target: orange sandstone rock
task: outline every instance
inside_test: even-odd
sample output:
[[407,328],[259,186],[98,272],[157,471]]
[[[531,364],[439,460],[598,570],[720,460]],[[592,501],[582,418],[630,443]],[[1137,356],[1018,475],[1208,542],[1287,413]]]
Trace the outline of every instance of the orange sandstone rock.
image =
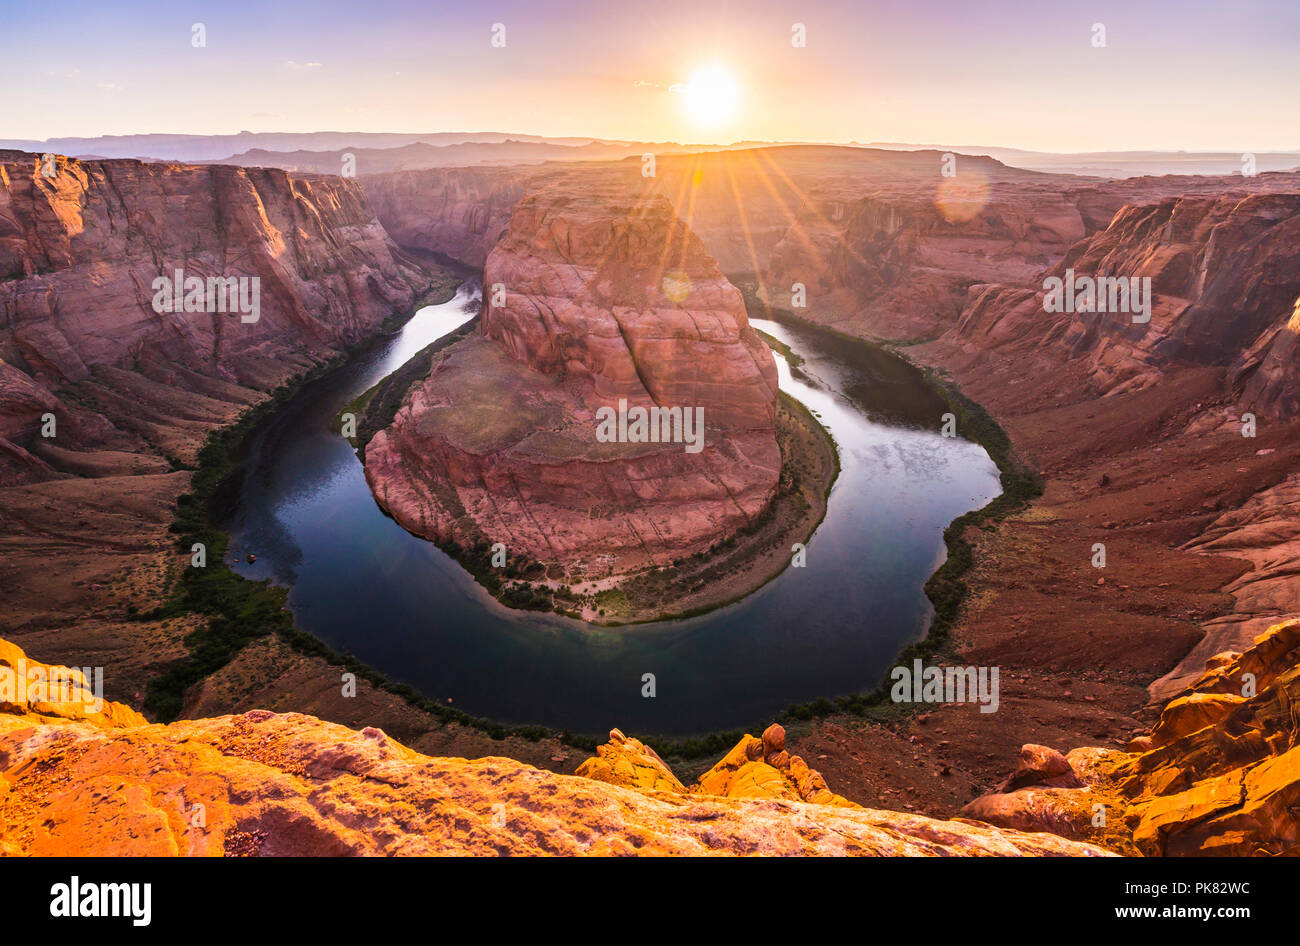
[[1154,855],[1243,855],[1295,853],[1300,847],[1300,749],[1294,707],[1300,703],[1300,619],[1274,625],[1242,653],[1229,652],[1207,662],[1207,671],[1182,694],[1168,702],[1150,735],[1133,740],[1127,753],[1098,749],[1074,749],[1066,758],[1082,787],[1063,787],[1045,766],[1034,773],[1018,769],[1014,783],[1018,790],[975,798],[962,813],[988,823],[1030,831],[1047,831],[1108,846],[1121,852]]
[[21,724],[44,724],[70,720],[101,728],[145,725],[147,721],[139,713],[124,705],[103,700],[95,695],[94,680],[88,680],[82,669],[48,665],[29,659],[21,648],[5,640],[0,640],[0,728],[7,730],[17,728]]
[[[258,712],[150,726],[127,708],[111,706],[99,717],[56,716],[7,703],[0,707],[0,854],[17,855],[521,855],[1045,855],[1104,856],[1106,852],[1087,844],[963,822],[805,801],[806,787],[789,787],[798,764],[768,779],[775,793],[725,798],[685,789],[650,749],[614,731],[609,746],[582,767],[597,777],[562,776],[503,758],[447,759],[422,756],[372,728],[356,731],[304,715]],[[751,789],[763,780],[740,778]]]
[[687,790],[655,752],[636,739],[630,739],[617,729],[610,731],[610,742],[597,748],[597,755],[580,764],[575,774],[611,784],[647,791],[661,790],[686,795]]

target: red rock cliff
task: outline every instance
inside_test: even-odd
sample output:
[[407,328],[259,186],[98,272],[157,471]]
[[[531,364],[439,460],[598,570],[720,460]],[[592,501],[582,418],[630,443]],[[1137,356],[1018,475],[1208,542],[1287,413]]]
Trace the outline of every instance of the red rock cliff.
[[442,254],[476,267],[482,266],[492,248],[507,228],[513,208],[526,191],[530,180],[542,173],[533,168],[470,167],[396,172],[359,177],[378,219],[398,245],[412,250]]
[[[194,376],[256,389],[274,386],[290,372],[369,335],[387,315],[410,307],[424,277],[401,256],[373,216],[355,182],[325,177],[294,178],[277,169],[149,164],[128,160],[76,161],[59,157],[54,177],[45,177],[35,155],[4,151],[0,163],[0,437],[23,439],[33,434],[39,415],[52,407],[61,422],[59,446],[134,446],[129,435],[113,429],[131,414],[114,371],[128,369],[206,396],[221,395],[215,386]],[[246,322],[239,313],[155,312],[153,281],[178,269],[197,277],[257,277],[260,283],[258,320]],[[94,398],[98,411],[60,404],[51,392],[81,384],[119,389]]]
[[1149,323],[1135,323],[1131,312],[1046,313],[1042,283],[1023,287],[996,285],[974,287],[971,303],[954,331],[954,341],[969,348],[1031,349],[1046,359],[1075,361],[1090,375],[1094,392],[1142,390],[1160,382],[1171,368],[1183,365],[1219,366],[1226,370],[1226,391],[1259,414],[1288,417],[1300,416],[1300,380],[1293,363],[1300,326],[1295,309],[1300,298],[1300,192],[1212,197],[1183,197],[1121,208],[1107,228],[1076,244],[1046,275],[1064,279],[1068,269],[1081,276],[1149,279],[1153,296]]

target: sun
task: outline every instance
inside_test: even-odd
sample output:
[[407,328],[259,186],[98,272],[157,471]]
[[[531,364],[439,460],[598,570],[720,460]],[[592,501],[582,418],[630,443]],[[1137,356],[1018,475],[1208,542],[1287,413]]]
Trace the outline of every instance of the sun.
[[740,98],[740,87],[733,75],[720,65],[714,64],[696,70],[682,89],[686,110],[693,120],[702,125],[714,126],[724,122],[735,114]]

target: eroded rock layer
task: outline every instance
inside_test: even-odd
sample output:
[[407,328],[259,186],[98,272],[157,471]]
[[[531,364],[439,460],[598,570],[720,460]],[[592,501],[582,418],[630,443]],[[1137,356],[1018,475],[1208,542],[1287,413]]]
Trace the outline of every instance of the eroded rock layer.
[[360,177],[374,213],[397,244],[411,250],[445,255],[479,268],[509,224],[513,208],[526,192],[528,181],[542,173],[532,168],[469,167],[397,172]]
[[1278,193],[1245,196],[1181,197],[1122,208],[1106,229],[1076,244],[1047,275],[1064,280],[1069,276],[1149,280],[1152,297],[1149,313],[1113,310],[1114,299],[1103,302],[1112,311],[1047,312],[1042,286],[985,285],[971,288],[971,303],[954,330],[955,341],[970,347],[1036,349],[1037,357],[1083,361],[1095,391],[1111,393],[1148,388],[1160,382],[1171,366],[1192,364],[1225,367],[1228,388],[1246,409],[1268,416],[1294,417],[1300,414],[1300,386],[1294,366],[1295,345],[1300,334],[1300,193]]
[[[481,332],[435,355],[428,377],[413,388],[390,425],[371,440],[365,451],[366,476],[380,504],[410,531],[467,548],[503,543],[511,555],[568,566],[578,563],[619,570],[662,564],[701,551],[757,519],[776,491],[781,462],[774,426],[777,381],[774,357],[749,326],[741,296],[662,197],[617,186],[601,188],[586,182],[582,188],[545,188],[518,203],[508,232],[487,259]],[[609,416],[662,409],[679,412],[683,423],[671,442],[642,442],[600,426]],[[686,422],[703,420],[693,445]]]
[[[195,397],[175,406],[177,421],[199,424],[221,418],[225,401],[242,400],[237,388],[269,388],[300,367],[370,335],[385,317],[410,307],[425,278],[400,256],[353,181],[322,177],[293,178],[277,169],[151,164],[128,160],[79,161],[58,157],[49,175],[38,156],[4,151],[0,156],[0,433],[7,456],[0,456],[0,482],[48,478],[61,468],[62,455],[42,456],[44,447],[139,452],[155,442],[176,457],[186,455],[158,395],[169,386]],[[185,278],[245,280],[240,312],[218,311],[181,311],[155,305],[155,279],[173,280],[178,269]],[[58,436],[33,439],[46,412],[60,420]],[[59,399],[54,391],[74,389],[78,397]],[[254,277],[257,281],[255,313],[251,309]]]
[[[1091,845],[968,823],[856,808],[819,789],[810,797],[771,779],[745,779],[738,791],[722,782],[686,794],[671,773],[614,784],[595,778],[557,775],[504,758],[460,759],[424,757],[373,728],[356,731],[305,715],[256,712],[150,726],[127,708],[108,703],[93,715],[64,706],[32,706],[0,702],[0,854],[50,856],[505,855],[1104,855]],[[0,673],[26,657],[0,640]],[[634,740],[620,740],[602,755],[650,752]],[[799,783],[813,787],[815,772]]]
[[1294,708],[1300,700],[1300,620],[1280,623],[1259,636],[1245,653],[1225,652],[1208,660],[1202,676],[1165,706],[1150,734],[1135,738],[1125,751],[1079,747],[1065,755],[1043,746],[1024,746],[1020,765],[998,793],[978,798],[963,809],[965,815],[994,824],[1092,841],[1122,852],[1150,855],[1216,855],[1233,856],[1294,854],[1300,841],[1300,754]]

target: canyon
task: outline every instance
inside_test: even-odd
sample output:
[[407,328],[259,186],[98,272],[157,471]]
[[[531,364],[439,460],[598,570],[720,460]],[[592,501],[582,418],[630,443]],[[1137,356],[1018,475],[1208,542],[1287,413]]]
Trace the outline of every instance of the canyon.
[[[200,620],[131,621],[125,604],[159,600],[182,564],[165,531],[203,439],[294,374],[331,358],[450,277],[433,261],[448,256],[506,284],[508,300],[435,364],[366,451],[367,473],[400,484],[404,466],[433,455],[440,470],[473,472],[473,438],[502,431],[439,429],[435,412],[461,396],[476,358],[569,421],[602,397],[681,390],[676,375],[639,377],[644,363],[672,365],[652,332],[619,341],[602,280],[644,297],[648,308],[709,313],[730,388],[721,409],[732,445],[769,458],[742,481],[752,512],[775,482],[774,398],[736,291],[850,335],[886,341],[990,410],[1019,456],[1045,475],[1045,493],[992,528],[967,530],[973,561],[964,610],[941,659],[1002,669],[998,713],[957,705],[880,719],[833,711],[793,723],[780,740],[746,739],[691,791],[642,743],[618,735],[575,775],[572,750],[553,738],[499,740],[428,716],[369,684],[354,702],[335,697],[338,666],[272,637],[249,645],[187,694],[185,721],[153,726],[123,706],[112,723],[2,706],[5,808],[22,827],[3,839],[10,852],[51,852],[94,829],[69,799],[113,770],[132,773],[131,817],[150,817],[149,850],[263,851],[396,851],[532,849],[496,822],[539,785],[558,799],[538,823],[566,827],[561,851],[592,850],[595,837],[677,851],[721,849],[813,851],[831,825],[854,852],[1248,854],[1292,851],[1300,767],[1292,718],[1300,592],[1300,402],[1295,371],[1299,174],[1099,180],[1015,170],[989,158],[958,156],[956,178],[940,176],[940,153],[798,147],[659,157],[657,177],[642,179],[640,161],[406,171],[347,180],[268,170],[62,159],[54,182],[41,178],[35,156],[6,152],[0,165],[0,511],[6,636],[42,660],[104,665],[111,699],[139,707],[145,682],[185,653],[184,636]],[[177,770],[282,788],[284,799],[337,798],[352,822],[343,827],[293,801],[252,812],[214,800],[225,836],[190,837],[145,801],[159,758],[177,759]],[[148,307],[150,279],[179,266],[263,278],[261,320],[163,320]],[[1066,272],[1152,278],[1152,321],[1043,311],[1043,280]],[[449,808],[429,807],[395,828],[384,807],[429,790],[430,777],[460,785],[480,834],[448,832]],[[685,252],[689,306],[625,266],[636,240]],[[460,526],[410,483],[383,501],[427,532],[454,535]],[[55,759],[70,778],[51,830],[34,800]],[[510,517],[510,543],[549,555],[556,541]],[[534,301],[557,299],[577,332],[549,331]],[[706,530],[675,524],[670,554],[699,548]],[[357,781],[359,771],[389,773],[402,787],[382,797]],[[60,420],[54,445],[38,434],[47,411]],[[695,823],[728,826],[706,844]],[[470,492],[467,513],[501,490]],[[1090,564],[1095,543],[1107,547],[1106,569]],[[1241,674],[1255,674],[1257,693],[1241,693]],[[1101,829],[1091,821],[1096,804],[1112,813]],[[610,555],[649,554],[611,543]],[[594,805],[610,820],[581,822]]]

